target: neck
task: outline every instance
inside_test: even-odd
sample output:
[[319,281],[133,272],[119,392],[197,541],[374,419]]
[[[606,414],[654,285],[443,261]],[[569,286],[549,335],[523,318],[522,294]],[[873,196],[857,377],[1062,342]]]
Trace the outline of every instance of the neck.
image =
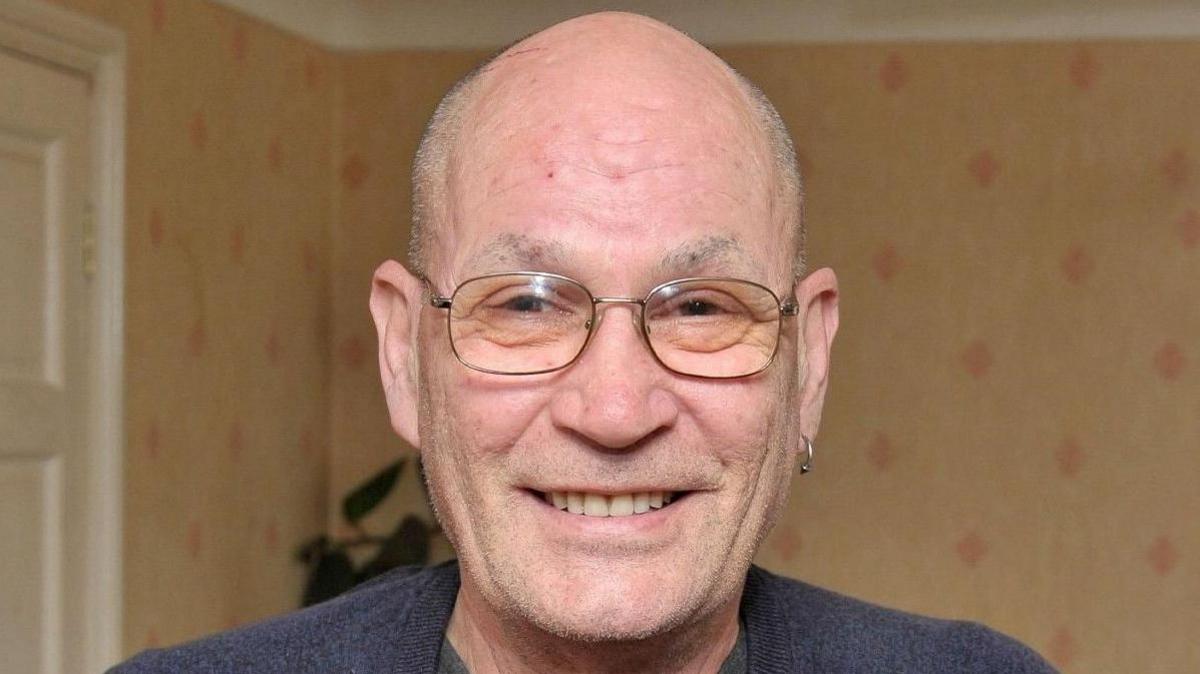
[[565,639],[549,633],[522,619],[498,615],[484,599],[464,582],[459,591],[447,631],[447,637],[472,674],[618,673],[631,674],[716,674],[736,643],[740,592],[727,604],[704,620],[684,625],[654,637],[633,641],[584,642]]

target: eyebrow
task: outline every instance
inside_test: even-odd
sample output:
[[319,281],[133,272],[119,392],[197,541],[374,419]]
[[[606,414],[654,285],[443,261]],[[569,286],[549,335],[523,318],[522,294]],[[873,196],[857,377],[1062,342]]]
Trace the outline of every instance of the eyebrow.
[[[495,271],[524,269],[531,270],[564,269],[568,257],[567,249],[561,242],[551,239],[536,238],[521,234],[505,233],[493,238],[467,260],[467,267],[480,273]],[[694,275],[703,270],[710,273],[747,272],[755,268],[747,252],[735,238],[721,235],[709,235],[685,242],[668,251],[656,265],[656,272],[658,276]]]
[[509,269],[539,269],[549,266],[561,266],[565,256],[565,249],[559,241],[544,239],[537,239],[521,234],[505,233],[495,237],[469,258],[467,266],[472,269],[504,270]]
[[711,235],[681,244],[665,255],[658,265],[658,272],[663,275],[670,275],[684,273],[692,274],[701,268],[713,271],[729,272],[734,271],[745,273],[753,268],[749,255],[737,240],[728,236]]

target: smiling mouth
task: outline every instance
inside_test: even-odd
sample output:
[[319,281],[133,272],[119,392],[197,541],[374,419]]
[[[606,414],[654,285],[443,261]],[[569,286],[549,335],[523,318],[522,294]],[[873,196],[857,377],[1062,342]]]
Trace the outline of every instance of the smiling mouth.
[[550,505],[562,511],[577,515],[596,517],[623,517],[643,514],[661,509],[686,496],[688,492],[657,491],[615,494],[603,494],[584,492],[546,492],[534,491],[533,493]]

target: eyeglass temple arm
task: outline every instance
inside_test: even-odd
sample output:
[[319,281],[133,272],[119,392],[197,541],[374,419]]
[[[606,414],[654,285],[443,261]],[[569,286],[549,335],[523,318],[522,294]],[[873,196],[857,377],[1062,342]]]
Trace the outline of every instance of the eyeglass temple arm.
[[449,309],[451,306],[451,298],[438,296],[434,294],[433,286],[431,282],[427,277],[422,275],[419,279],[430,294],[429,305],[435,308],[442,309]]
[[794,299],[790,299],[780,305],[781,316],[797,316],[799,313],[799,305]]

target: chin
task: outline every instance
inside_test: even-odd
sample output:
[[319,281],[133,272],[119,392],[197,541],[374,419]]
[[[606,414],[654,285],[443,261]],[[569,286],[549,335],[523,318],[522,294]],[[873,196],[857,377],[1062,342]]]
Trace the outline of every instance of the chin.
[[[643,640],[669,632],[700,616],[709,593],[696,590],[706,585],[703,578],[681,576],[653,568],[620,568],[620,564],[603,563],[573,568],[568,565],[551,564],[523,579],[513,590],[523,595],[510,604],[525,615],[519,616],[544,631],[569,640],[587,642],[614,642]],[[533,571],[540,565],[530,565],[526,570]]]
[[525,617],[542,630],[568,640],[593,643],[638,641],[648,639],[671,631],[684,623],[691,612],[686,606],[653,605],[645,599],[619,598],[561,603],[551,608]]

